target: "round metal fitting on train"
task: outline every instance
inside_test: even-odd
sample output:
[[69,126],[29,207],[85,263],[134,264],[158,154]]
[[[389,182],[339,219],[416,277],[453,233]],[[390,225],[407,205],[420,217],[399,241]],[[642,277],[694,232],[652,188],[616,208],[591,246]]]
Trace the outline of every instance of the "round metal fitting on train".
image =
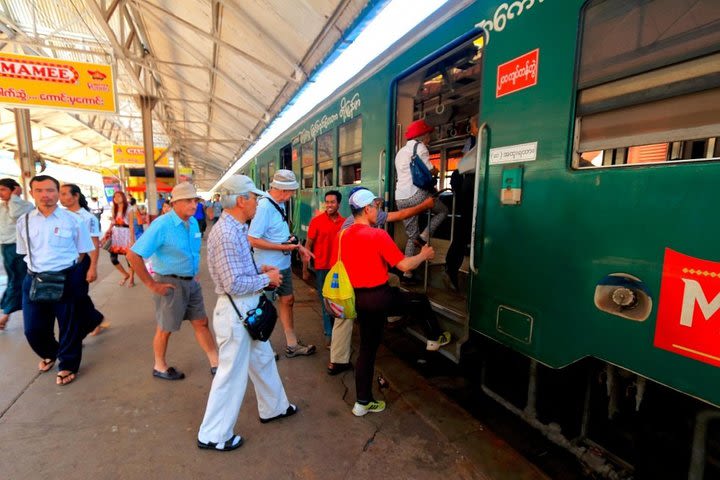
[[438,104],[436,107],[435,111],[437,114],[441,114],[444,113],[445,109],[445,105],[443,104]]
[[612,292],[612,299],[614,303],[620,307],[625,308],[630,308],[634,307],[637,303],[637,297],[632,289],[624,287],[619,287]]

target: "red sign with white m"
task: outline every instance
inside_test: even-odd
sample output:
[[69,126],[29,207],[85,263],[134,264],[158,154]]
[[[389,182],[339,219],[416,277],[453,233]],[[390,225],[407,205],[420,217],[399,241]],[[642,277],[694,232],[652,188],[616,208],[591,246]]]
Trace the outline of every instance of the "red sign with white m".
[[720,366],[720,263],[691,257],[666,248],[663,269],[654,343],[657,347],[716,366]]
[[496,89],[496,98],[536,85],[538,80],[539,52],[538,48],[521,56],[511,60],[498,66],[497,72]]

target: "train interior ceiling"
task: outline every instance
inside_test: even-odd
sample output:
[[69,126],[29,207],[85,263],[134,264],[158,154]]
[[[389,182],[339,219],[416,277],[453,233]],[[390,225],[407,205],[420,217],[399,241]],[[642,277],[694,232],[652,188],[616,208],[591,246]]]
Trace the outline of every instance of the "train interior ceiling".
[[[482,37],[477,37],[430,61],[398,82],[397,86],[396,137],[396,151],[406,143],[404,135],[408,125],[417,119],[423,119],[434,128],[428,148],[430,152],[430,161],[439,172],[436,187],[441,193],[438,199],[448,207],[449,215],[433,234],[430,241],[436,252],[435,258],[425,269],[419,268],[419,285],[404,287],[417,291],[426,292],[433,305],[448,319],[453,323],[467,325],[467,297],[470,239],[470,228],[460,228],[471,219],[472,207],[464,208],[459,198],[451,187],[451,179],[464,155],[474,146],[475,138],[471,129],[471,119],[478,115],[481,89],[482,49],[483,44]],[[462,242],[463,258],[458,277],[458,289],[450,288],[444,273],[447,252],[452,242]],[[404,250],[407,238],[401,221],[394,224],[394,238],[399,247]],[[456,179],[473,184],[472,175],[456,175]],[[423,213],[420,217],[420,230],[428,224],[428,215]],[[454,179],[453,183],[457,189],[457,183]]]

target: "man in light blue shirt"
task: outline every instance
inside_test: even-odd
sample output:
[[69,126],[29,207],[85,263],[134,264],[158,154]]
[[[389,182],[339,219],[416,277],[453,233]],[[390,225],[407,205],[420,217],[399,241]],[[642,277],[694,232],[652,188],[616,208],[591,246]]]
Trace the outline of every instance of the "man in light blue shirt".
[[[170,334],[180,329],[183,320],[189,320],[195,331],[196,339],[207,355],[211,366],[210,371],[214,376],[218,363],[217,346],[208,326],[208,319],[204,307],[201,286],[195,278],[199,271],[201,234],[197,221],[193,216],[197,208],[198,196],[192,184],[184,182],[174,186],[172,193],[172,210],[154,221],[128,252],[127,259],[143,283],[153,292],[158,324],[153,342],[154,358],[153,376],[160,379],[179,380],[185,377],[183,373],[168,365],[165,357]],[[144,260],[151,258],[154,277],[148,273]]]
[[293,171],[281,169],[275,172],[268,195],[259,199],[257,210],[248,231],[248,239],[255,252],[254,256],[256,264],[272,266],[279,269],[282,276],[282,282],[275,292],[279,298],[278,316],[283,326],[287,344],[285,355],[290,358],[300,355],[312,355],[316,350],[315,345],[306,345],[298,340],[294,330],[293,309],[294,299],[292,285],[291,254],[293,250],[297,250],[306,262],[315,256],[291,237],[284,203],[290,200],[299,186]]
[[[87,229],[75,215],[58,207],[59,191],[59,182],[53,177],[42,175],[33,178],[30,182],[31,193],[37,208],[19,218],[17,224],[17,253],[24,254],[28,269],[28,274],[23,281],[23,311],[25,335],[31,347],[42,359],[38,367],[41,372],[49,371],[59,359],[59,369],[55,384],[64,385],[73,382],[79,369],[82,353],[82,339],[85,334],[82,321],[74,312],[80,284],[84,281],[84,272],[79,266],[86,254],[93,251],[95,247]],[[32,299],[31,286],[38,274],[52,272],[58,276],[64,276],[63,295],[57,301],[43,302]],[[59,329],[59,342],[55,339],[54,326],[56,317]]]

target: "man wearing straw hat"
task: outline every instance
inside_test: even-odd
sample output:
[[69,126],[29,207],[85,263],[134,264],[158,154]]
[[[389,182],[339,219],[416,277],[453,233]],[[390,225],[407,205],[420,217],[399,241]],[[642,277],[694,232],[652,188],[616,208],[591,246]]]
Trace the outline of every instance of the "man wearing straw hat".
[[[193,216],[197,208],[198,196],[193,185],[184,181],[173,188],[171,199],[172,210],[156,219],[127,253],[127,258],[139,278],[153,293],[156,310],[157,327],[153,342],[154,358],[153,376],[164,380],[179,380],[185,377],[184,373],[167,364],[165,357],[170,334],[179,330],[183,320],[189,320],[195,331],[195,337],[209,359],[211,374],[215,374],[218,363],[217,346],[208,326],[208,319],[205,311],[201,287],[195,278],[199,271],[201,235],[197,221]],[[154,277],[148,273],[144,260],[153,256]]]
[[277,267],[282,275],[282,282],[276,291],[278,298],[278,315],[283,327],[287,344],[285,355],[289,358],[301,355],[310,355],[316,352],[315,345],[307,345],[298,339],[294,327],[293,310],[294,298],[292,285],[291,254],[296,249],[305,263],[315,256],[301,245],[290,234],[289,224],[284,204],[292,198],[299,186],[293,171],[282,169],[275,172],[268,194],[259,200],[257,211],[249,229],[248,238],[254,250],[254,257],[257,264]]

